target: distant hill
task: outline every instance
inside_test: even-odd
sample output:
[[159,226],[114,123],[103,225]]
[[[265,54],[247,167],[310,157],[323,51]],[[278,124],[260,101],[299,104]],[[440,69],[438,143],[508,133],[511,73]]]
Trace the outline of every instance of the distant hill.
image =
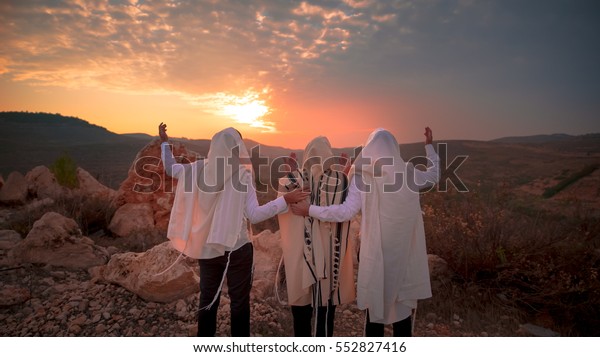
[[79,118],[63,116],[58,114],[19,112],[0,112],[0,126],[2,133],[0,140],[0,172],[5,178],[11,171],[18,171],[24,174],[36,166],[41,165],[50,166],[61,154],[66,153],[73,158],[78,165],[82,167],[108,186],[116,188],[127,175],[127,171],[136,154],[150,140],[113,133],[102,127],[91,124]]
[[[78,165],[82,167],[106,185],[117,188],[126,177],[127,172],[137,153],[156,136],[140,133],[117,134],[79,118],[47,113],[19,112],[0,112],[0,173],[5,179],[11,171],[18,171],[25,174],[34,167],[40,165],[50,166],[58,157],[65,153],[72,157]],[[265,145],[246,138],[245,143],[249,150],[260,144],[260,153],[271,158],[290,155],[290,149]],[[210,139],[171,138],[184,143],[189,149],[203,156],[207,155],[210,145]],[[302,153],[296,150],[297,155]]]
[[[82,167],[108,186],[117,188],[127,176],[127,172],[137,153],[155,137],[144,133],[117,134],[81,119],[57,114],[18,112],[0,112],[0,173],[5,179],[11,171],[18,171],[24,174],[39,164],[49,166],[61,155],[67,153]],[[586,165],[598,163],[600,159],[600,134],[572,136],[564,134],[506,138],[489,141],[445,140],[447,152],[440,152],[441,159],[452,161],[455,156],[468,156],[468,160],[459,169],[460,178],[472,185],[478,182],[505,182],[511,185],[518,185],[540,178],[558,176],[564,171],[575,172]],[[250,139],[245,139],[246,147],[250,150],[260,144],[260,153],[272,159],[288,155],[293,150],[302,162],[302,151],[279,147],[264,145]],[[210,144],[208,139],[171,138],[185,144],[187,148],[203,156],[207,154]],[[400,144],[401,154],[405,160],[424,155],[425,151],[422,143]],[[336,154],[344,152],[352,157],[354,150],[350,148],[334,148]],[[269,167],[262,167],[260,175],[268,174]],[[276,180],[276,174],[271,179]]]
[[570,139],[575,137],[567,134],[558,134],[542,135],[522,136],[518,136],[504,137],[492,140],[492,142],[511,143],[543,143],[561,141]]

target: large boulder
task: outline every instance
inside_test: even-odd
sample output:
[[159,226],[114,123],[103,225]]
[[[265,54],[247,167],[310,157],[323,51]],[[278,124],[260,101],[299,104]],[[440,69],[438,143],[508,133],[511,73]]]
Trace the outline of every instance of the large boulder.
[[92,175],[82,168],[78,167],[76,172],[79,184],[79,188],[75,189],[75,193],[86,197],[101,198],[99,199],[113,200],[116,196],[117,192],[114,190],[107,187],[95,179]]
[[185,298],[199,291],[199,272],[197,260],[185,257],[170,247],[170,242],[165,242],[142,253],[135,253],[131,252],[113,255],[102,271],[102,278],[107,281],[118,284],[148,301],[161,302],[170,302]]
[[17,262],[26,263],[40,263],[72,269],[87,268],[94,266],[106,264],[109,255],[105,248],[95,245],[90,238],[83,236],[76,222],[55,212],[48,212],[34,223],[33,227],[25,239],[17,244],[10,252],[10,256]]
[[[151,142],[142,149],[137,155],[129,170],[127,178],[121,184],[115,198],[115,206],[118,207],[128,204],[137,204],[141,203],[148,204],[151,208],[155,227],[161,230],[166,231],[174,198],[174,193],[177,181],[166,175],[161,158],[161,141],[157,139]],[[195,161],[198,154],[188,150],[181,142],[174,142],[172,148],[176,160],[180,162],[190,162]]]
[[9,204],[21,204],[25,203],[27,198],[28,192],[27,182],[24,177],[21,173],[15,171],[15,172],[10,173],[4,185],[0,189],[0,203]]
[[155,227],[152,206],[148,203],[126,203],[126,204],[118,208],[113,217],[108,227],[110,231],[117,235],[117,236],[124,237],[128,236],[136,232],[147,231]]
[[56,200],[68,194],[68,189],[60,185],[56,179],[54,174],[45,166],[37,166],[26,174],[25,179],[27,182],[28,190],[31,195],[39,198],[40,199],[50,198]]

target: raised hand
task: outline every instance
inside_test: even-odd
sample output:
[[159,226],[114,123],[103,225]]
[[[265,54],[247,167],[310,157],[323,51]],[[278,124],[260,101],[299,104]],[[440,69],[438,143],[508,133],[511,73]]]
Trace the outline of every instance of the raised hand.
[[290,172],[296,171],[298,167],[297,158],[296,154],[292,151],[289,156],[289,157],[284,158],[284,162],[285,166],[283,172],[289,173]]
[[164,142],[168,141],[168,135],[166,134],[167,126],[167,125],[162,122],[161,122],[158,129],[159,129],[159,136],[162,142]]
[[428,127],[425,128],[425,132],[424,134],[426,139],[425,140],[425,144],[432,144],[433,139],[432,136],[432,132],[430,128]]
[[339,162],[340,165],[343,166],[343,173],[347,176],[349,172],[352,164],[351,161],[346,153],[342,153]]

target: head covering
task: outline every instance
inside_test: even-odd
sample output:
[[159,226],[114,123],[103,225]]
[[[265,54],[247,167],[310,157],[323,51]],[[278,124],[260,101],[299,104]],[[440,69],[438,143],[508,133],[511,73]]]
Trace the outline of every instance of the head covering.
[[431,297],[431,292],[423,223],[418,191],[407,185],[407,175],[413,175],[414,167],[404,161],[400,155],[399,145],[393,135],[385,129],[377,129],[369,137],[363,149],[355,161],[350,174],[354,176],[362,197],[361,247],[357,284],[357,304],[360,309],[369,309],[370,321],[389,324],[401,320],[403,312],[416,307],[416,300]]
[[232,128],[226,128],[213,136],[207,158],[184,166],[184,172],[177,187],[167,235],[176,249],[188,256],[196,259],[219,256],[234,247],[242,228],[247,187],[252,183],[251,167],[249,163],[249,155],[238,131]]
[[[354,275],[352,253],[354,251],[349,234],[349,222],[322,222],[311,217],[300,217],[289,212],[278,215],[286,277],[288,300],[289,305],[300,305],[326,306],[330,300],[333,305],[352,302],[355,298]],[[285,193],[290,182],[302,182],[309,185],[311,191],[310,204],[323,206],[339,204],[344,201],[349,181],[343,172],[333,170],[334,157],[329,140],[325,137],[319,136],[310,141],[305,148],[301,170],[287,175],[280,180],[280,194]]]

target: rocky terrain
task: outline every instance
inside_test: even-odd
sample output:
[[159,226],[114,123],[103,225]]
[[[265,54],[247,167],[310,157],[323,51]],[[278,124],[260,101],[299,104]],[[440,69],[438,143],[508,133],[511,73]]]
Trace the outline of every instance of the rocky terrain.
[[[140,150],[129,169],[127,177],[116,190],[106,187],[81,167],[76,169],[77,187],[69,188],[60,185],[51,170],[44,166],[37,166],[24,175],[16,171],[0,179],[0,336],[195,336],[199,275],[197,261],[181,257],[170,247],[165,235],[176,181],[166,177],[159,159],[159,142],[154,140]],[[416,317],[415,336],[556,336],[556,332],[539,326],[554,326],[557,322],[548,314],[535,313],[535,320],[507,297],[507,293],[492,284],[478,286],[457,275],[440,256],[429,255],[433,296],[421,304]],[[291,315],[288,307],[280,303],[275,293],[275,277],[281,255],[279,233],[264,227],[253,236],[255,268],[251,302],[252,307],[251,332],[253,336],[289,336],[293,335]],[[335,336],[363,336],[364,313],[351,304],[337,307]],[[229,302],[225,286],[220,302],[218,336],[229,336]],[[431,216],[425,203],[425,214],[431,222],[441,221],[437,235],[446,243],[449,226],[439,212]],[[196,154],[181,144],[174,144],[175,155],[192,161]],[[352,239],[358,239],[358,220],[354,220],[351,230]],[[583,229],[594,233],[592,220]],[[464,241],[468,231],[454,237]],[[481,227],[484,223],[477,223],[460,227]],[[433,207],[443,208],[443,202],[434,202]],[[585,179],[597,181],[597,174]],[[572,185],[565,193],[579,188]]]

